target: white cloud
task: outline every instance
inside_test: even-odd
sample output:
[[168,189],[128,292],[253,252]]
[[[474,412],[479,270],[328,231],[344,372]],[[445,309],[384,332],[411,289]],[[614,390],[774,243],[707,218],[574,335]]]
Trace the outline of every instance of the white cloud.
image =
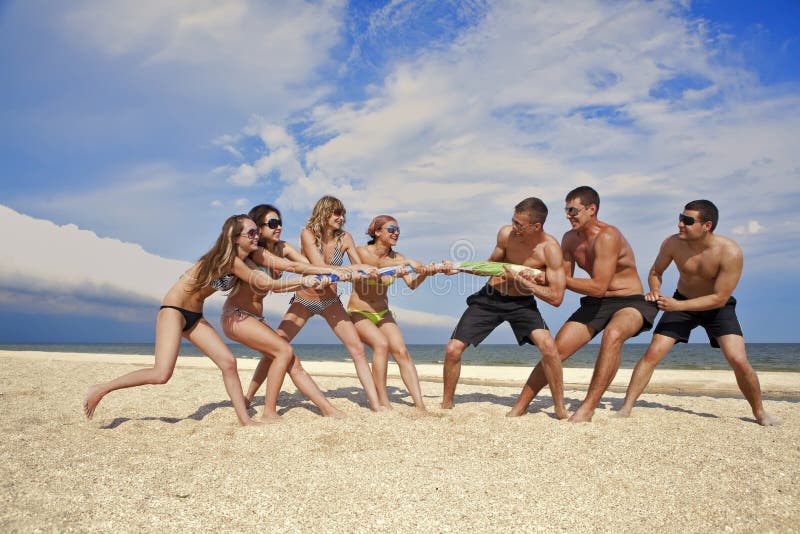
[[766,229],[756,220],[751,220],[745,225],[740,225],[733,228],[732,232],[737,235],[753,235],[762,233]]
[[18,293],[29,292],[43,294],[48,298],[70,298],[74,301],[61,299],[61,302],[78,302],[91,305],[104,301],[126,301],[137,304],[158,303],[169,288],[191,264],[186,262],[163,258],[147,252],[138,245],[108,238],[100,238],[95,233],[70,224],[60,226],[48,221],[24,215],[0,205],[0,225],[5,229],[0,240],[0,288]]
[[[487,232],[486,220],[505,221],[514,203],[528,195],[541,196],[554,214],[548,226],[558,235],[567,228],[559,216],[565,192],[578,185],[594,185],[600,192],[604,205],[601,215],[623,228],[646,265],[663,237],[673,229],[674,212],[690,199],[711,198],[722,208],[725,220],[740,220],[749,209],[769,226],[770,206],[785,204],[798,189],[800,158],[793,142],[800,125],[800,99],[795,91],[762,90],[751,72],[720,62],[720,42],[700,23],[686,19],[680,5],[667,1],[629,3],[586,2],[580,10],[561,2],[508,2],[493,4],[487,16],[475,19],[449,46],[437,46],[394,64],[380,85],[372,86],[365,99],[335,104],[320,102],[303,117],[304,135],[325,140],[311,146],[285,139],[280,128],[280,145],[293,148],[278,165],[273,158],[255,161],[267,172],[277,172],[286,185],[278,203],[307,210],[322,193],[338,195],[352,210],[373,213],[414,211],[417,228],[435,228],[439,242],[453,242],[467,235],[493,239],[495,228]],[[413,11],[381,10],[370,31],[394,27],[385,17],[413,18]],[[753,190],[747,205],[741,202],[742,190]]]
[[217,98],[228,96],[230,105],[237,107],[243,104],[284,112],[309,103],[328,90],[323,82],[312,86],[303,83],[316,77],[317,70],[328,61],[328,50],[337,43],[345,4],[342,0],[288,3],[277,1],[231,0],[222,3],[212,0],[176,0],[165,3],[157,0],[123,0],[97,3],[85,0],[69,3],[61,17],[61,24],[71,38],[117,61],[132,59],[143,72],[158,72],[160,84],[169,94],[213,94]]

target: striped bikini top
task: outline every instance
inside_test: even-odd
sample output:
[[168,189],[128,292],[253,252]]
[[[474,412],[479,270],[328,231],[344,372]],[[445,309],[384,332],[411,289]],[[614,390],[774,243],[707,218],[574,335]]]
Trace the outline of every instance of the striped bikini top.
[[[336,247],[330,262],[329,265],[334,266],[342,266],[344,257],[343,253],[341,249],[341,243],[337,241]],[[320,254],[324,257],[324,253],[322,247],[319,248]]]
[[234,286],[236,281],[236,277],[233,273],[229,273],[218,278],[212,280],[209,284],[212,288],[218,291],[222,292],[231,290]]

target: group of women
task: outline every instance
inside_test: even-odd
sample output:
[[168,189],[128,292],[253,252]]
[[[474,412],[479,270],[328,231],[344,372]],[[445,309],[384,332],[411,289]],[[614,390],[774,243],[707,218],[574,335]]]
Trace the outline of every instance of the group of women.
[[[85,397],[83,407],[86,418],[91,418],[100,400],[113,390],[148,384],[164,384],[171,378],[179,352],[182,337],[194,344],[220,368],[226,389],[241,425],[254,425],[262,423],[251,418],[247,409],[266,380],[262,421],[278,420],[277,401],[287,371],[296,386],[325,416],[342,417],[302,366],[289,343],[313,315],[322,316],[342,342],[352,359],[372,411],[391,410],[386,386],[389,352],[395,358],[403,381],[416,407],[425,410],[416,368],[388,305],[388,287],[399,277],[413,290],[429,275],[447,268],[421,265],[394,250],[400,231],[397,220],[387,215],[378,216],[368,225],[369,244],[358,248],[351,235],[344,230],[346,210],[339,199],[326,195],[317,202],[306,226],[302,229],[300,252],[280,238],[283,226],[280,211],[273,206],[264,204],[254,207],[247,215],[235,215],[227,219],[214,246],[180,277],[164,297],[156,322],[155,360],[153,367],[130,372],[110,381],[92,386]],[[203,302],[216,291],[229,292],[223,308],[221,324],[226,336],[261,353],[261,358],[245,394],[242,389],[234,356],[220,336],[203,317]],[[296,292],[278,330],[272,329],[263,318],[263,299],[271,292]],[[353,289],[347,309],[342,305],[331,277],[317,275],[333,275],[340,280],[353,282]],[[377,268],[398,267],[395,276],[380,276]],[[367,358],[364,342],[372,348],[372,367]],[[288,271],[304,276],[282,278],[282,273]],[[342,264],[345,256],[349,258],[350,266]]]

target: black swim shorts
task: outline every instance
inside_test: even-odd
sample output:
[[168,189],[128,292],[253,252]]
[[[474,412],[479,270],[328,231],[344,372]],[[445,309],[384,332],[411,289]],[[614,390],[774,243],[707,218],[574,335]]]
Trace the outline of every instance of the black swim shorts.
[[[659,334],[676,339],[676,342],[688,343],[690,332],[698,326],[705,328],[711,347],[720,348],[716,337],[732,334],[742,336],[742,330],[735,311],[736,301],[732,295],[722,308],[702,311],[678,311],[664,312],[653,333]],[[676,291],[673,296],[676,300],[688,300],[685,296]]]
[[655,303],[646,301],[643,295],[629,295],[631,296],[609,297],[599,298],[587,296],[580,298],[580,308],[572,314],[568,320],[584,324],[593,329],[595,335],[604,329],[611,320],[616,312],[625,308],[634,308],[642,315],[643,321],[642,327],[637,334],[651,329],[655,321],[656,316],[659,310]]
[[509,323],[520,346],[525,343],[534,344],[530,336],[531,332],[538,329],[548,329],[537,307],[536,301],[533,296],[506,296],[487,284],[479,291],[469,296],[466,301],[468,306],[451,336],[452,339],[457,339],[467,344],[477,346],[498,326],[505,321]]

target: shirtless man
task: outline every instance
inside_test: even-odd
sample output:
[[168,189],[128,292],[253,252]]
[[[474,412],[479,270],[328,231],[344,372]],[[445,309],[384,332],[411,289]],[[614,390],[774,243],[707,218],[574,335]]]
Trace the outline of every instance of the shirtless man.
[[[741,249],[733,240],[713,233],[718,221],[718,209],[709,200],[695,200],[687,204],[679,216],[678,233],[670,236],[664,241],[649,274],[648,281],[650,291],[645,298],[656,303],[664,312],[656,328],[651,342],[645,354],[635,366],[619,416],[628,417],[635,402],[647,386],[655,368],[676,342],[688,342],[690,331],[700,325],[705,329],[712,347],[720,348],[733,370],[740,388],[750,405],[757,422],[765,426],[776,426],[780,422],[765,411],[762,404],[759,380],[747,357],[742,332],[735,311],[736,300],[731,296],[742,274],[743,256]],[[679,272],[677,287],[672,299],[661,294],[662,274],[673,261]]]
[[[563,236],[562,247],[565,263],[567,289],[585,295],[581,298],[580,307],[561,328],[556,337],[557,349],[564,361],[586,344],[599,332],[604,330],[599,353],[586,397],[578,409],[570,418],[570,422],[590,422],[602,396],[611,383],[620,365],[622,344],[629,338],[652,327],[658,308],[645,300],[632,248],[618,229],[597,219],[599,196],[592,187],[582,186],[571,191],[566,197],[565,213],[573,228]],[[522,416],[534,397],[547,383],[541,364],[537,364],[524,387],[516,404],[507,416]],[[573,278],[576,264],[589,274],[590,278]]]
[[553,339],[537,307],[535,296],[554,306],[559,306],[563,299],[565,284],[562,253],[557,240],[542,230],[549,210],[539,198],[530,197],[516,205],[511,224],[503,226],[498,233],[496,245],[488,261],[502,261],[546,270],[545,280],[534,281],[530,276],[509,274],[492,277],[482,289],[467,299],[468,306],[455,329],[446,348],[443,376],[443,395],[442,408],[452,408],[456,386],[460,375],[462,354],[470,344],[477,345],[504,321],[508,321],[520,345],[526,343],[535,344],[541,352],[545,379],[550,386],[556,417],[562,419],[568,416],[563,401],[563,381],[561,359]]

